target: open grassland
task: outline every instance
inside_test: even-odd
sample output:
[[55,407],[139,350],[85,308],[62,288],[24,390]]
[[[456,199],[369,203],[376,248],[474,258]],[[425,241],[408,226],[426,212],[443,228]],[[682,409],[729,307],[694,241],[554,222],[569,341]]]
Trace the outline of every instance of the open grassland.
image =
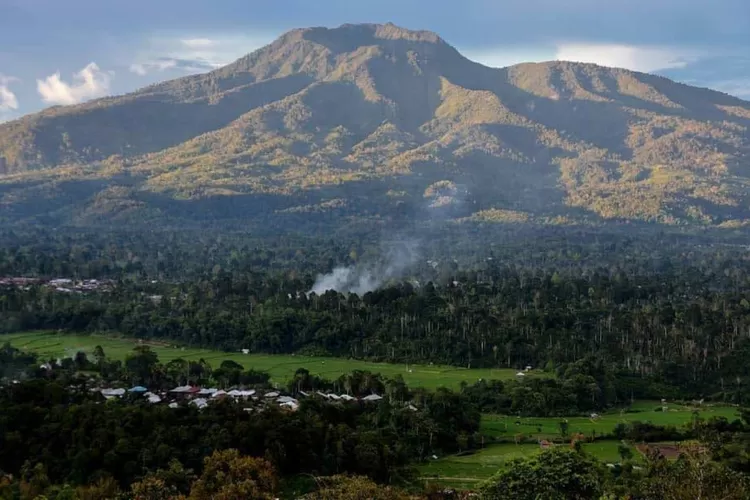
[[[306,368],[312,373],[332,380],[354,370],[365,370],[391,377],[402,375],[408,386],[432,388],[443,387],[457,388],[463,380],[470,384],[480,379],[506,379],[515,377],[516,370],[506,369],[467,369],[448,366],[391,364],[330,357],[311,357],[295,355],[280,355],[229,353],[214,350],[183,347],[166,342],[143,341],[157,353],[162,363],[178,358],[194,360],[203,359],[216,368],[225,360],[234,360],[245,368],[268,372],[275,382],[282,383],[289,379],[298,368]],[[140,342],[136,340],[104,335],[74,335],[49,332],[28,332],[24,333],[0,335],[0,343],[9,342],[16,348],[34,352],[46,358],[73,356],[78,350],[91,354],[99,344],[109,358],[122,360]]]
[[[422,481],[429,482],[436,482],[443,486],[465,489],[476,487],[478,483],[489,478],[494,474],[505,464],[511,460],[531,456],[541,452],[540,444],[525,444],[503,443],[489,446],[470,454],[446,456],[419,466],[419,470]],[[608,440],[583,444],[583,449],[604,462],[612,463],[620,461],[618,449],[619,442],[614,440]],[[639,461],[640,455],[634,447],[630,447],[634,457]]]
[[581,433],[588,437],[596,437],[611,433],[617,424],[636,421],[649,422],[655,425],[678,427],[690,422],[696,411],[699,418],[725,417],[730,420],[740,417],[735,407],[706,404],[696,407],[666,402],[666,411],[656,411],[663,405],[657,401],[636,401],[628,409],[615,411],[600,415],[596,418],[583,417],[561,418],[519,417],[496,415],[483,415],[481,432],[487,436],[512,439],[520,433],[527,439],[551,439],[560,437],[560,422],[566,419],[568,423],[568,434]]

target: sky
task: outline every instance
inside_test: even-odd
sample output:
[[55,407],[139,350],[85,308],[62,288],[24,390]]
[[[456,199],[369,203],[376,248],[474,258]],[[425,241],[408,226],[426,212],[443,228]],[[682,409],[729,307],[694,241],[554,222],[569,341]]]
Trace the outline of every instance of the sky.
[[291,29],[314,26],[335,27],[345,23],[394,23],[405,28],[433,30],[469,58],[495,68],[526,61],[571,60],[657,73],[693,85],[712,88],[750,100],[750,2],[744,0],[280,0],[0,0],[0,121],[10,120],[49,106],[75,104],[106,95],[127,93],[149,84],[219,67],[259,48]]

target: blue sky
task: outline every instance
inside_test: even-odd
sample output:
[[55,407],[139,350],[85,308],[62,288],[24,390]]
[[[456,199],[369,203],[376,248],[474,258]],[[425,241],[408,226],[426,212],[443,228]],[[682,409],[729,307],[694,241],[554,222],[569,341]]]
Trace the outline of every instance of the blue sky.
[[708,87],[750,99],[750,3],[746,0],[297,0],[0,0],[0,120],[7,120],[57,104],[73,104],[105,95],[125,93],[154,82],[212,69],[259,48],[289,29],[311,26],[337,26],[344,23],[392,22],[406,28],[434,30],[468,57],[488,65],[503,66],[519,62],[558,59],[579,60],[661,74],[694,85]]

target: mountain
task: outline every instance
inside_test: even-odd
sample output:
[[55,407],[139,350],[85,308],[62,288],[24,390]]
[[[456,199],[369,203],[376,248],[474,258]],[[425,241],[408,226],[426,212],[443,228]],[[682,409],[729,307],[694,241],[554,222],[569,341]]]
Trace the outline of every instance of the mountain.
[[0,126],[0,222],[32,221],[59,224],[226,222],[274,224],[341,223],[365,219],[431,218],[437,215],[460,220],[522,222],[630,221],[739,227],[750,221],[749,199],[750,103],[724,94],[680,84],[662,77],[596,65],[565,62],[523,64],[495,70],[470,61],[433,32],[408,30],[390,24],[298,29],[221,69],[150,86],[130,94],[96,100],[76,106],[54,107]]

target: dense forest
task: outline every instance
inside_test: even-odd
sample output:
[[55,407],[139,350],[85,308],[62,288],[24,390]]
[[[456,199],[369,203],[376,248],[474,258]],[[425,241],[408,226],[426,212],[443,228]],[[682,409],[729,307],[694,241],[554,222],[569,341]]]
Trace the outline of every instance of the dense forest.
[[[663,385],[659,390],[672,397],[677,390],[684,397],[715,397],[739,403],[747,399],[750,297],[747,258],[744,245],[696,245],[681,249],[679,238],[658,248],[653,243],[613,236],[603,242],[568,244],[563,248],[554,239],[532,253],[513,256],[517,245],[492,249],[492,257],[479,257],[480,250],[464,262],[422,259],[398,278],[362,295],[333,291],[310,294],[319,268],[322,272],[340,263],[356,266],[357,251],[338,243],[293,249],[293,239],[262,248],[214,242],[214,250],[192,246],[175,236],[166,255],[145,246],[141,250],[124,250],[113,242],[81,241],[79,245],[71,236],[35,243],[36,246],[6,246],[0,253],[0,268],[6,276],[82,277],[113,278],[112,289],[70,294],[45,285],[5,286],[0,295],[0,330],[7,332],[50,328],[76,332],[112,332],[135,338],[167,338],[191,346],[204,346],[228,350],[250,349],[252,352],[323,354],[381,361],[446,363],[464,367],[525,367],[552,369],[588,356],[604,359],[612,371],[627,377],[642,377]],[[599,257],[609,252],[617,254],[616,263]],[[291,264],[304,251],[305,259],[298,267]],[[35,251],[42,245],[50,246],[47,254]],[[348,250],[349,255],[340,261],[335,256]]]
[[[491,442],[480,430],[480,413],[563,418],[626,407],[634,399],[701,399],[747,406],[750,351],[750,277],[745,240],[739,235],[612,231],[492,228],[483,233],[462,225],[452,233],[427,227],[414,242],[357,229],[321,238],[202,232],[110,232],[3,230],[0,248],[0,333],[34,330],[109,334],[231,351],[325,355],[390,362],[521,369],[530,366],[544,376],[512,380],[479,380],[453,391],[410,388],[401,380],[359,371],[328,381],[300,369],[288,383],[271,385],[268,375],[230,362],[215,367],[203,361],[173,360],[162,364],[150,349],[141,346],[123,361],[110,359],[100,350],[50,362],[5,346],[0,351],[0,498],[237,498],[238,492],[251,497],[363,498],[351,492],[367,492],[368,498],[446,498],[447,492],[414,487],[412,467],[438,454],[470,452]],[[509,464],[478,490],[483,498],[695,498],[677,494],[680,478],[691,477],[716,498],[745,498],[750,446],[750,419],[695,421],[682,429],[642,424],[613,428],[607,438],[632,441],[693,440],[678,463],[651,456],[645,466],[623,463],[609,469],[573,445]],[[301,399],[297,412],[267,406],[253,413],[231,399],[205,407],[152,405],[130,398],[105,402],[89,389],[104,382],[126,386],[138,383],[161,391],[180,384],[273,389]],[[357,294],[345,289],[311,291],[337,268],[358,277],[398,267]],[[332,403],[299,396],[313,391],[384,395],[378,405]],[[559,482],[562,471],[580,469],[579,479],[560,487],[574,493],[555,496],[542,489]],[[409,249],[407,261],[396,267],[391,261],[401,247]],[[209,478],[218,470],[235,479],[222,486]]]

